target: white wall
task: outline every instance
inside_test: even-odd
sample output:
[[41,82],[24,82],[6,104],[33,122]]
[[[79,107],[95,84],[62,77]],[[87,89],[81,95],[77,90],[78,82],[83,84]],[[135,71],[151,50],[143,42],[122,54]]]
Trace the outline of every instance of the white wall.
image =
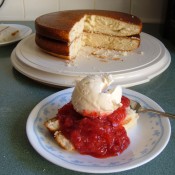
[[139,17],[140,17],[143,22],[159,23],[163,22],[165,17],[166,11],[167,1],[169,0],[6,0],[2,7],[0,9],[0,21],[15,21],[13,20],[26,21],[35,20],[35,18],[43,14],[56,11],[74,9],[102,9],[107,10],[120,11],[128,13],[130,13]]

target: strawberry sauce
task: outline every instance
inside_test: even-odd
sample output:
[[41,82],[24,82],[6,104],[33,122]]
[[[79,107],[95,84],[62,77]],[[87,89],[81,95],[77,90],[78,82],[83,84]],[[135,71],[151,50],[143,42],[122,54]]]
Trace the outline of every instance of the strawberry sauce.
[[77,151],[81,154],[90,155],[94,157],[100,158],[104,158],[118,155],[124,151],[128,146],[130,144],[130,140],[127,135],[125,128],[121,124],[123,120],[124,120],[126,116],[126,112],[125,108],[129,106],[129,99],[125,97],[122,97],[122,102],[123,106],[114,111],[113,113],[105,117],[98,118],[90,117],[84,117],[75,111],[71,102],[65,105],[59,110],[57,115],[60,122],[60,129],[63,135],[71,141]]

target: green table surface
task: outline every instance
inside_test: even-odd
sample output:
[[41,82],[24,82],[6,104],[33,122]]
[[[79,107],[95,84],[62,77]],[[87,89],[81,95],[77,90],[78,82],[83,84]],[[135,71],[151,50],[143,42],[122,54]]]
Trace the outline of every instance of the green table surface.
[[[54,175],[62,174],[60,175],[72,175],[85,174],[87,173],[76,172],[57,166],[46,160],[36,152],[30,144],[26,135],[26,122],[30,112],[35,106],[35,105],[48,96],[62,89],[59,88],[51,87],[34,81],[24,76],[13,68],[10,60],[10,56],[17,43],[6,46],[0,47],[0,175],[41,175],[45,174]],[[156,37],[162,41],[171,54],[171,63],[167,70],[160,75],[151,80],[150,82],[132,87],[130,89],[137,91],[149,97],[159,104],[164,110],[175,114],[175,45],[166,39],[162,37],[162,25],[152,24],[144,24],[143,31]],[[139,167],[120,173],[112,173],[110,174],[133,175],[148,175],[152,174],[155,175],[167,175],[174,174],[175,170],[175,120],[170,119],[171,125],[171,131],[172,131],[169,143],[160,155],[149,162]],[[26,25],[32,28],[33,32],[35,32],[34,27],[34,21],[22,22],[12,22],[5,22],[8,23],[13,23]]]

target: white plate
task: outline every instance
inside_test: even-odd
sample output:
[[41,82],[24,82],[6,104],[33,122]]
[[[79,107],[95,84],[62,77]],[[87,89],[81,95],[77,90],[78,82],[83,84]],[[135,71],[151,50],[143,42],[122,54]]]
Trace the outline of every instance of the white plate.
[[49,85],[59,87],[71,87],[75,85],[76,81],[80,80],[84,77],[79,76],[79,77],[66,76],[55,74],[49,73],[42,71],[36,69],[28,66],[22,63],[18,58],[15,53],[15,49],[14,49],[11,55],[11,60],[12,64],[15,68],[17,70],[24,75],[36,81]]
[[[75,86],[76,81],[80,80],[86,75],[76,76],[71,75],[73,76],[59,74],[49,73],[48,72],[39,70],[33,67],[29,66],[23,62],[16,55],[16,50],[15,48],[11,55],[11,61],[14,67],[20,72],[30,78],[35,80],[49,85],[56,86],[70,87]],[[120,74],[112,74],[115,82],[113,83],[119,84],[125,87],[130,87],[136,85],[145,83],[149,81],[156,76],[160,74],[164,71],[166,70],[170,63],[171,59],[169,52],[165,49],[165,54],[159,62],[149,67],[139,71],[133,71],[133,73],[132,74],[128,73]]]
[[19,34],[15,37],[12,39],[11,37],[11,40],[5,41],[0,41],[0,46],[2,46],[14,43],[15,42],[19,41],[26,37],[32,33],[32,29],[30,27],[22,25],[16,24],[0,24],[0,25],[13,27],[19,30]]
[[[102,159],[93,158],[93,157],[70,152],[64,150],[57,145],[54,139],[50,134],[46,128],[44,127],[43,123],[50,118],[55,117],[57,110],[61,107],[66,103],[70,101],[71,95],[73,88],[70,88],[65,90],[58,92],[46,98],[39,103],[31,112],[28,118],[26,128],[27,135],[29,140],[31,144],[38,153],[46,159],[51,162],[59,166],[69,169],[82,172],[95,173],[104,173],[119,172],[135,168],[144,164],[148,162],[160,154],[168,143],[170,137],[171,129],[170,123],[168,118],[165,118],[155,114],[141,114],[136,127],[131,129],[128,134],[132,143],[129,146],[122,154],[117,157],[114,157]],[[163,111],[160,106],[153,101],[147,97],[137,92],[126,89],[124,89],[124,95],[141,103],[144,107],[153,108],[158,110]]]

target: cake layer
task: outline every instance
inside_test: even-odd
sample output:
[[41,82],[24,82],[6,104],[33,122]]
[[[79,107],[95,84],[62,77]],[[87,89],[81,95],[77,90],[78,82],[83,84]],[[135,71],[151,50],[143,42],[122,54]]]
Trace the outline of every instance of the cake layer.
[[129,14],[118,12],[113,11],[95,10],[71,10],[69,11],[63,11],[47,14],[39,17],[35,20],[35,24],[36,32],[41,35],[50,38],[67,42],[71,42],[81,34],[83,30],[95,33],[110,34],[108,35],[119,36],[130,36],[141,33],[142,27],[142,23],[138,17]]
[[127,111],[127,115],[125,119],[122,124],[123,124],[123,125],[125,128],[127,132],[132,128],[137,125],[137,121],[139,118],[138,112],[137,114],[134,110],[133,110],[130,108],[128,108]]
[[92,33],[88,33],[84,32],[82,37],[77,38],[71,43],[64,42],[47,38],[40,35],[36,34],[35,40],[37,45],[45,51],[51,54],[61,58],[70,59],[75,58],[77,54],[81,47],[85,45],[88,46],[101,49],[102,48],[110,50],[125,51],[130,51],[135,49],[139,47],[140,41],[140,37],[139,35],[135,36],[125,37],[120,37],[105,35],[98,34]]
[[81,36],[78,38],[73,41],[75,42],[69,43],[60,41],[47,38],[40,35],[36,34],[35,39],[36,44],[42,49],[46,52],[52,55],[62,58],[66,59],[70,59],[75,58],[82,45],[82,38]]
[[[135,35],[140,33],[141,29],[140,25],[136,25],[136,24],[130,22],[122,21],[121,18],[119,19],[107,17],[95,15],[85,15],[85,19],[84,30],[85,32],[98,33],[105,34],[113,36],[130,36]],[[131,18],[135,18],[134,16],[130,16]]]
[[85,45],[90,46],[96,48],[102,48],[111,50],[124,51],[131,51],[139,47],[140,43],[140,37],[139,35],[123,37],[121,36],[116,36],[104,35],[93,33],[88,33],[84,32],[83,38]]

